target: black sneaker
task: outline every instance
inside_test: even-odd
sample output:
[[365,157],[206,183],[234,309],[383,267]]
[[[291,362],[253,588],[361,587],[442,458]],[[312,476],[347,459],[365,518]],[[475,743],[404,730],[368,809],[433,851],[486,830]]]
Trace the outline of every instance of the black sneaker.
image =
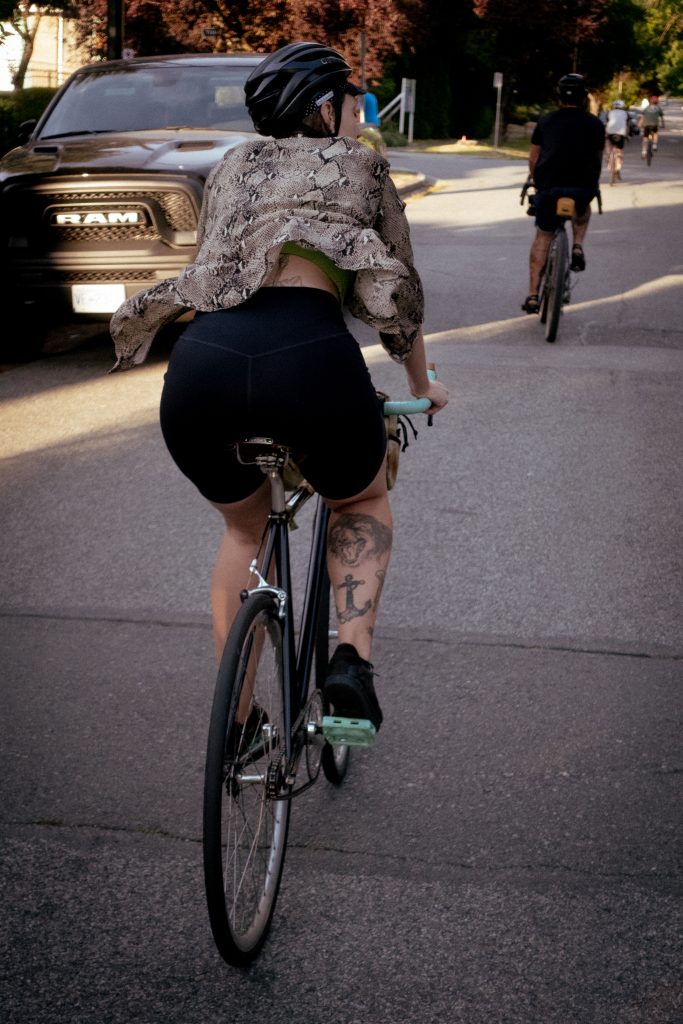
[[373,665],[359,656],[354,646],[343,642],[337,648],[330,662],[323,690],[324,700],[334,708],[334,714],[339,717],[369,719],[378,732],[383,718],[375,692],[373,682]]
[[571,259],[570,270],[574,272],[583,272],[586,268],[586,262],[582,247],[579,245],[574,245],[572,250]]

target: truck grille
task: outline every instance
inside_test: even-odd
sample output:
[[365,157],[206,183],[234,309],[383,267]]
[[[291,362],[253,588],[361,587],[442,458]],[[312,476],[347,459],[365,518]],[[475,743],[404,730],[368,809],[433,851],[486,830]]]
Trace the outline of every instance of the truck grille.
[[[7,216],[11,232],[21,233],[38,231],[46,243],[49,236],[55,243],[140,242],[148,243],[158,241],[171,233],[196,231],[197,215],[190,193],[180,189],[152,189],[89,190],[82,188],[51,190],[45,187],[37,189],[12,189],[6,205]],[[46,222],[46,211],[58,209],[64,212],[110,210],[117,207],[122,209],[145,208],[151,223],[84,224],[55,227]]]

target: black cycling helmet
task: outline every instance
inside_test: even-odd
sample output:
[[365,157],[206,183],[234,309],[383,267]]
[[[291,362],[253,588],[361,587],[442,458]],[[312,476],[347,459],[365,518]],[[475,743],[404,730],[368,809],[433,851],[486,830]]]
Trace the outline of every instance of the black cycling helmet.
[[351,68],[344,58],[332,48],[313,42],[297,42],[285,46],[267,57],[251,73],[244,86],[247,108],[258,133],[283,138],[294,132],[309,113],[327,99],[333,100],[336,115],[335,134],[338,127],[342,101],[345,91],[357,96],[364,91],[348,82]]
[[557,85],[557,92],[560,100],[566,103],[580,105],[585,99],[588,93],[588,89],[586,81],[582,75],[572,73],[564,76],[560,79]]

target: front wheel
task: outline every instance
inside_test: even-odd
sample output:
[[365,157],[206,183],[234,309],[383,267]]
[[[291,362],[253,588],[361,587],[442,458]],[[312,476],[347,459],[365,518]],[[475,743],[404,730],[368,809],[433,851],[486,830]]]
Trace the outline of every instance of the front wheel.
[[285,854],[290,813],[283,773],[285,758],[285,725],[283,677],[283,633],[272,596],[258,593],[250,595],[242,606],[231,629],[219,669],[211,715],[206,758],[203,821],[204,872],[208,912],[213,936],[221,956],[230,964],[244,966],[256,957],[267,936],[278,895]]

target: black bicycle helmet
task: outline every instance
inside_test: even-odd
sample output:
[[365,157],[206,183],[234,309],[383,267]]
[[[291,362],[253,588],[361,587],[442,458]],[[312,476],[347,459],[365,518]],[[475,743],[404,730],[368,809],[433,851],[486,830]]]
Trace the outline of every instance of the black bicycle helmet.
[[564,76],[560,79],[557,85],[557,92],[560,100],[566,103],[580,105],[587,95],[588,90],[586,81],[582,75],[572,73]]
[[357,95],[364,91],[348,82],[351,69],[345,59],[335,49],[313,42],[298,42],[287,45],[267,57],[251,73],[244,86],[247,108],[258,133],[282,138],[292,134],[316,105],[327,99],[333,99],[336,114],[335,133],[338,128],[343,95],[347,91]]

